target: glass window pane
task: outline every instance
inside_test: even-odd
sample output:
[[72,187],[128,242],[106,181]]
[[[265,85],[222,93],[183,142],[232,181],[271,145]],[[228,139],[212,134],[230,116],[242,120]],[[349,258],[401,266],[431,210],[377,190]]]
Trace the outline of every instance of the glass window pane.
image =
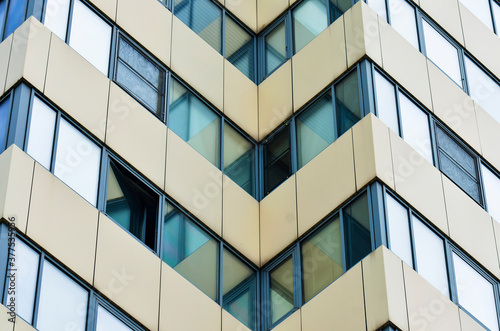
[[427,56],[437,66],[461,87],[463,87],[458,55],[458,50],[426,21],[422,21],[423,26]]
[[330,4],[330,23],[332,23],[345,13],[352,5],[352,4],[351,0],[329,0]]
[[294,308],[294,298],[293,277],[294,279],[293,262],[292,257],[291,256],[269,273],[270,285],[270,315],[271,325],[276,322],[287,313]]
[[348,130],[362,118],[361,107],[359,96],[359,90],[357,70],[354,70],[339,82],[335,86],[335,100],[337,120],[337,133],[339,137]]
[[61,39],[66,42],[66,37],[67,29],[69,14],[70,0],[47,0],[44,17],[44,25],[57,35]]
[[16,29],[24,22],[26,10],[26,6],[27,0],[10,0],[5,31],[5,37],[9,36]]
[[492,215],[500,223],[500,179],[492,172],[488,168],[481,164],[483,183],[484,181],[484,191],[487,204],[487,208],[490,215]]
[[391,25],[409,42],[419,51],[419,44],[417,30],[417,25],[414,7],[409,4],[404,0],[389,0],[389,4],[391,21]]
[[379,15],[386,21],[387,21],[386,1],[384,0],[367,0],[368,5]]
[[163,231],[163,250],[162,259],[173,268],[212,299],[217,301],[218,242],[201,228],[192,222],[179,210],[167,202],[165,204],[165,213]]
[[88,305],[88,292],[48,261],[43,261],[43,273],[42,277],[37,322],[37,329],[41,331],[66,330],[85,330]]
[[340,225],[340,218],[337,217],[322,228],[309,239],[308,238],[301,246],[303,277],[302,276],[304,301],[305,303],[326,287],[343,274],[342,247]]
[[416,266],[418,273],[447,297],[449,298],[449,290],[443,239],[438,236],[417,218],[412,216],[415,246],[416,262]]
[[127,331],[132,329],[126,325],[116,317],[101,306],[99,304],[97,311],[97,320],[96,331],[106,331],[110,330],[117,331]]
[[495,22],[495,26],[496,34],[499,35],[500,35],[500,4],[494,1],[492,1],[492,7],[493,15]]
[[155,250],[158,201],[158,196],[149,188],[137,178],[116,162],[110,161],[107,190],[106,211],[107,215],[135,236],[153,250]]
[[7,5],[8,1],[3,1],[1,2],[0,3],[0,41],[3,41],[4,38],[2,37],[8,37],[4,35],[2,35],[2,31],[3,33],[4,29],[6,18],[6,13]]
[[387,218],[386,216],[389,236],[390,249],[412,268],[413,266],[412,247],[411,242],[409,225],[408,210],[389,194],[386,194]]
[[245,30],[239,24],[226,14],[225,19],[225,58],[247,76],[250,80],[254,81],[254,37]]
[[250,268],[242,261],[228,250],[224,248],[223,253],[223,286],[222,290],[223,294],[223,307],[230,313],[250,329],[254,330],[256,325],[256,290],[256,272]]
[[486,325],[491,330],[499,330],[493,285],[481,275],[460,257],[455,253],[453,253],[453,260],[457,285],[458,297],[459,304],[465,308],[469,312],[480,321]]
[[493,28],[489,4],[489,0],[460,0],[466,7],[486,25],[493,31]]
[[56,112],[37,97],[34,96],[31,116],[28,139],[27,153],[46,168],[50,170],[54,138],[56,118]]
[[376,90],[376,104],[378,117],[390,128],[399,135],[399,129],[398,118],[395,89],[394,85],[376,71],[374,71],[374,78]]
[[199,99],[176,80],[172,79],[171,82],[170,103],[168,125],[170,129],[212,163],[219,168],[220,142],[220,117]]
[[290,139],[289,128],[287,125],[286,128],[280,132],[269,141],[266,141],[264,145],[264,189],[266,194],[270,192],[289,177],[292,171],[291,166]]
[[297,132],[298,163],[300,168],[306,164],[332,143],[335,141],[334,118],[334,113],[331,90],[307,108],[296,120]]
[[404,140],[432,164],[433,160],[428,115],[418,107],[409,99],[405,95],[400,92],[399,95],[400,108],[403,136]]
[[285,21],[283,21],[270,32],[265,36],[265,74],[266,76],[273,72],[277,68],[283,64],[286,60],[287,56],[286,49],[286,38]]
[[174,0],[174,13],[179,19],[196,33],[216,50],[220,53],[221,51],[222,10],[210,0]]
[[343,209],[343,217],[345,237],[346,270],[349,269],[371,252],[371,241],[370,222],[367,193],[365,192],[354,200],[348,206]]
[[111,34],[112,30],[110,25],[103,20],[96,14],[80,1],[76,0],[74,3],[72,22],[69,44],[72,47],[106,76],[108,75],[108,70],[110,54],[111,40]]
[[11,109],[10,101],[10,97],[3,100],[0,104],[0,152],[1,154],[4,150],[6,146],[8,130],[10,118],[10,107]]
[[234,181],[248,193],[254,197],[255,191],[255,146],[225,122],[224,127],[224,172]]
[[318,35],[328,26],[326,2],[325,0],[305,0],[292,11],[293,23],[295,53],[299,52],[300,50]]
[[464,58],[468,81],[470,96],[486,111],[500,123],[500,113],[498,106],[500,103],[500,86],[478,66],[466,56]]
[[[33,319],[33,313],[39,264],[39,254],[21,241],[17,240],[15,243],[15,255],[16,263],[15,268],[17,271],[15,294],[16,313],[31,324]],[[5,302],[10,302],[11,297],[9,294]]]
[[65,120],[61,118],[59,129],[59,133],[57,141],[57,148],[54,174],[92,204],[96,205],[101,153],[101,149]]

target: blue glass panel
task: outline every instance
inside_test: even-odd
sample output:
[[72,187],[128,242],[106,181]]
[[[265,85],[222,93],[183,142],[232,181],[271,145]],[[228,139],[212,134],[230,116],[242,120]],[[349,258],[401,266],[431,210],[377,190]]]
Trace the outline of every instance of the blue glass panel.
[[346,207],[345,207],[343,216],[345,236],[345,244],[346,266],[348,270],[371,252],[371,244],[370,223],[368,203],[368,198],[366,193],[364,193]]
[[355,70],[338,83],[335,86],[336,111],[337,121],[337,128],[338,136],[340,136],[348,130],[361,119],[361,107],[359,97],[359,89],[357,71]]
[[301,49],[318,35],[328,26],[327,17],[326,0],[305,0],[292,11],[293,21],[294,39],[295,53],[299,52]]
[[286,41],[285,22],[283,21],[275,28],[269,33],[265,37],[265,75],[267,76],[286,61]]
[[291,163],[290,142],[289,125],[270,140],[265,142],[264,149],[264,186],[265,194],[267,194],[287,179],[292,173]]
[[224,56],[236,67],[250,79],[254,81],[254,37],[243,29],[240,25],[231,18],[226,15],[225,24],[225,52]]
[[3,40],[3,36],[2,33],[5,25],[6,15],[6,7],[8,0],[3,0],[5,1],[0,2],[0,40]]
[[10,114],[10,98],[8,98],[1,103],[0,104],[0,154],[6,147],[6,143],[8,131],[9,122]]
[[27,0],[11,0],[9,6],[5,35],[7,37],[24,22],[26,5]]
[[352,4],[351,0],[329,0],[330,2],[330,23],[332,23],[340,17],[345,12],[352,6]]

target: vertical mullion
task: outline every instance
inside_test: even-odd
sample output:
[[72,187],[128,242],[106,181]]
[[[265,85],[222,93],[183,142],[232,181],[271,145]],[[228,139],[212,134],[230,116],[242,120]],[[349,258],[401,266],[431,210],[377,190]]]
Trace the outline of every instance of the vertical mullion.
[[296,117],[293,117],[290,122],[289,128],[289,132],[290,150],[291,172],[290,176],[294,174],[297,171],[298,167],[298,158],[297,141],[296,128],[295,121]]
[[452,256],[453,250],[450,245],[447,238],[444,238],[443,243],[445,246],[444,248],[445,252],[445,256],[447,268],[448,280],[448,285],[450,293],[450,300],[459,305],[458,296],[458,290],[456,280],[454,264]]
[[372,214],[370,218],[370,223],[373,228],[372,235],[372,251],[381,245],[384,245],[389,248],[389,239],[388,228],[386,220],[386,209],[387,211],[385,200],[385,190],[383,186],[378,182],[374,182],[369,188],[370,199],[369,200],[371,207],[370,209]]
[[219,246],[218,244],[219,249],[218,256],[218,261],[215,263],[218,263],[217,274],[217,290],[218,296],[217,301],[222,308],[223,304],[223,254],[223,250],[224,246],[222,242],[223,241],[219,241]]
[[341,239],[342,257],[343,271],[343,275],[347,270],[347,265],[346,260],[347,262],[346,254],[347,254],[345,233],[345,229],[343,212],[343,208],[341,208],[338,213],[340,224]]
[[38,320],[38,314],[40,297],[41,289],[41,285],[43,273],[43,267],[45,259],[45,253],[41,252],[40,251],[39,262],[39,268],[37,278],[37,283],[35,293],[35,298],[33,314],[32,326],[36,328]]
[[68,17],[67,28],[66,35],[66,39],[65,41],[69,46],[71,31],[73,17],[74,1],[80,1],[78,0],[71,0],[70,3]]
[[360,85],[361,86],[360,90],[363,100],[363,114],[364,116],[371,112],[377,117],[378,110],[376,110],[376,87],[374,81],[373,73],[374,67],[368,60],[364,60],[360,65],[361,78]]
[[405,206],[403,206],[407,211],[407,215],[408,219],[410,236],[410,242],[412,258],[413,266],[412,266],[415,271],[418,272],[417,260],[416,245],[416,239],[414,233],[413,219],[412,216],[413,215],[411,209],[410,209]]
[[[219,145],[219,168],[224,174],[224,131],[225,121],[223,116],[220,116],[219,122],[220,122],[219,134],[220,138],[218,143]],[[221,179],[224,180],[224,178]]]
[[302,273],[301,260],[300,247],[300,243],[297,243],[292,254],[293,273],[294,285],[293,284],[294,292],[294,308],[300,308],[302,304]]
[[398,122],[399,133],[400,137],[404,140],[403,120],[402,119],[402,112],[400,100],[400,91],[398,86],[392,83],[392,80],[390,83],[393,85],[394,89],[395,97],[396,107]]
[[54,174],[55,174],[55,167],[57,150],[59,135],[60,126],[62,118],[61,113],[60,111],[55,111],[57,112],[56,117],[55,129],[54,136],[52,152],[50,166],[50,172]]

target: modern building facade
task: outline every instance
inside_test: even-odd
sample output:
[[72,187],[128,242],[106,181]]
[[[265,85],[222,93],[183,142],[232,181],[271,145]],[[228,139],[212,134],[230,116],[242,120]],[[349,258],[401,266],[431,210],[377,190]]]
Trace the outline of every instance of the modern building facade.
[[500,330],[500,82],[500,4],[495,0],[173,0],[5,0],[0,3],[0,281],[1,287],[0,330],[267,330],[288,331],[337,330],[396,331],[445,330],[449,331]]

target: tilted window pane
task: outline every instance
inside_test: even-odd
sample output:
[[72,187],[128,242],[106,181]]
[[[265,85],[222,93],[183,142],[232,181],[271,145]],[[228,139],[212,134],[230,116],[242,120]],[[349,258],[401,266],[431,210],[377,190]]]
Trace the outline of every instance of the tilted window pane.
[[426,49],[426,54],[429,59],[461,87],[463,87],[458,55],[458,50],[426,21],[424,19],[422,22],[424,32]]
[[330,222],[302,244],[301,248],[302,260],[302,275],[304,302],[308,301],[318,293],[343,274],[342,248],[340,224],[340,218],[337,216],[334,220]]
[[374,71],[374,77],[376,92],[376,104],[378,117],[388,126],[395,132],[399,135],[399,127],[398,118],[395,89],[394,85],[376,71]]
[[413,266],[412,248],[409,225],[408,210],[390,195],[386,193],[387,218],[386,216],[389,237],[390,249],[412,268]]
[[458,296],[458,302],[463,307],[492,331],[498,331],[499,329],[494,290],[493,285],[481,275],[460,257],[455,253],[453,253],[453,259]]
[[254,197],[255,191],[255,146],[225,122],[224,127],[224,173],[241,187],[248,193]]
[[464,58],[467,75],[470,96],[486,111],[500,123],[500,110],[497,105],[500,105],[500,86],[478,66],[466,56]]
[[59,133],[57,141],[57,148],[54,174],[58,177],[93,205],[96,205],[101,155],[101,149],[94,143],[65,120],[61,118],[59,129]]
[[400,110],[402,126],[402,132],[404,140],[426,159],[432,164],[433,160],[428,115],[418,107],[409,99],[399,91]]
[[384,0],[367,0],[368,5],[380,16],[387,22],[387,18],[386,1]]
[[225,309],[250,329],[254,330],[256,326],[257,308],[256,296],[257,292],[256,283],[256,272],[248,266],[231,252],[224,248],[223,251],[223,271],[222,280],[223,308]]
[[329,0],[330,4],[330,23],[332,23],[345,13],[352,5],[352,4],[351,0]]
[[192,222],[182,213],[178,209],[166,202],[165,205],[165,213],[163,231],[163,250],[162,259],[173,268],[212,299],[217,301],[218,248],[218,242],[197,225]]
[[294,308],[294,297],[293,276],[294,274],[292,257],[291,256],[269,273],[270,285],[270,316],[271,324],[273,324],[287,313]]
[[10,116],[10,98],[7,98],[1,102],[0,105],[0,153],[2,153],[6,147],[7,138]]
[[286,47],[286,43],[285,20],[277,26],[269,33],[265,37],[265,75],[268,75],[285,62],[287,57]]
[[299,52],[307,44],[323,31],[328,25],[326,2],[325,0],[305,0],[292,11],[293,23],[295,53]]
[[28,139],[27,153],[46,168],[50,170],[55,131],[56,115],[55,111],[37,97],[35,96],[33,100],[33,104],[31,112],[31,116]]
[[4,37],[8,37],[6,35],[2,35],[6,21],[6,13],[7,5],[8,1],[3,1],[1,2],[0,3],[0,40],[2,40],[3,42]]
[[371,238],[370,221],[368,201],[368,194],[365,192],[354,200],[348,206],[343,209],[343,216],[345,239],[346,270],[349,269],[371,252]]
[[287,127],[270,140],[265,143],[264,148],[264,188],[266,195],[289,177],[292,171],[291,166],[290,139],[289,127]]
[[27,0],[10,0],[8,13],[7,16],[7,20],[5,30],[5,38],[9,35],[23,23],[25,18]]
[[41,331],[68,330],[85,330],[88,307],[88,303],[89,293],[83,288],[48,261],[43,261],[43,273],[42,277],[37,322],[37,329]]
[[155,250],[157,219],[157,211],[159,207],[159,197],[148,187],[123,167],[114,161],[110,161],[108,176],[108,180],[106,206],[106,214],[126,229],[153,250]]
[[44,25],[57,35],[58,37],[64,41],[66,41],[66,37],[67,29],[69,14],[70,0],[47,0],[44,16]]
[[110,330],[117,331],[128,331],[132,329],[126,325],[116,317],[101,306],[99,305],[97,309],[97,320],[96,331],[106,331]]
[[179,19],[196,33],[216,50],[220,53],[221,51],[221,41],[222,35],[221,31],[222,27],[222,10],[210,0],[175,0],[174,5],[174,13]]
[[170,129],[212,163],[219,168],[220,142],[220,117],[180,83],[172,78],[171,82],[170,103],[168,125]]
[[492,6],[493,15],[495,22],[496,35],[500,35],[500,4],[494,1],[491,2]]
[[488,168],[481,164],[482,175],[484,186],[484,191],[487,204],[488,213],[493,216],[499,223],[500,221],[500,179],[492,172]]
[[459,0],[476,16],[489,28],[493,31],[493,27],[489,3],[489,0]]
[[298,164],[300,168],[306,164],[332,143],[335,141],[334,118],[334,111],[331,90],[307,108],[296,120],[297,132]]
[[236,22],[226,14],[225,19],[225,58],[247,76],[250,80],[254,81],[254,37],[246,31]]
[[417,25],[414,7],[409,4],[404,0],[389,0],[390,15],[391,21],[391,25],[409,42],[419,51],[419,45],[417,29]]
[[111,38],[112,29],[113,28],[79,0],[75,0],[74,3],[69,44],[72,47],[85,58],[105,75],[107,76],[110,56]]
[[444,241],[439,237],[416,217],[412,216],[415,246],[416,266],[418,273],[422,276],[442,293],[449,298],[449,289],[444,248]]
[[361,107],[359,96],[359,90],[357,70],[354,70],[335,85],[335,99],[337,122],[337,133],[339,137],[348,130],[362,118]]
[[[14,250],[15,248],[15,269],[14,273],[16,277],[15,280],[15,306],[16,313],[31,324],[33,319],[33,311],[35,300],[36,289],[39,264],[39,254],[21,241],[16,239]],[[7,295],[6,303],[10,302],[11,295]],[[10,281],[8,277],[6,281]]]

